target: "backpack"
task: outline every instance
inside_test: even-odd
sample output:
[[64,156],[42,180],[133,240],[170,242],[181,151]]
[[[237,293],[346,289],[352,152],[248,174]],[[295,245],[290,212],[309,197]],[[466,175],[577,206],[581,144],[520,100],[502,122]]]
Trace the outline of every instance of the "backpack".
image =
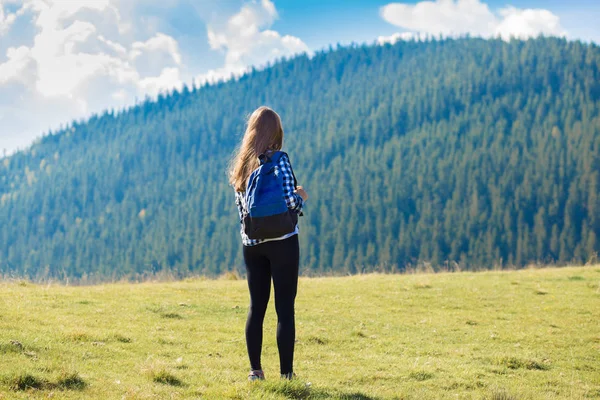
[[[282,156],[287,154],[280,151],[259,155],[260,165],[249,177],[246,190],[244,195],[246,207],[246,212],[242,221],[245,234],[251,239],[268,239],[280,237],[293,232],[298,221],[298,214],[289,210],[284,196],[283,177],[277,166]],[[296,180],[294,176],[294,186],[296,186]]]

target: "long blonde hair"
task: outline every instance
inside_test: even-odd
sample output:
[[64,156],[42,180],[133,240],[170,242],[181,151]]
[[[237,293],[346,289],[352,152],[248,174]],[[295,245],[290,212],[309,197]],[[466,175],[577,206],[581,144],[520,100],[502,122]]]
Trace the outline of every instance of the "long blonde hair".
[[246,182],[251,174],[259,165],[259,161],[258,156],[265,153],[268,150],[281,150],[283,143],[283,130],[280,117],[277,113],[268,107],[262,106],[255,110],[248,119],[246,130],[240,145],[234,154],[229,167],[229,181],[236,191],[240,192],[244,192],[246,188]]

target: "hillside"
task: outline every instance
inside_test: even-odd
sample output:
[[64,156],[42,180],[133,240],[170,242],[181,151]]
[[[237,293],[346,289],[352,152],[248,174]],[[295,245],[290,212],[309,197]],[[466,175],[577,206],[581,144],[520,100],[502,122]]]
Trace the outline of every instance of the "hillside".
[[420,42],[401,41],[393,45],[339,48],[280,62],[227,83],[185,89],[121,112],[110,111],[45,137],[28,150],[0,161],[0,275],[65,278],[87,281],[166,274],[182,277],[194,274],[216,275],[242,266],[236,209],[225,173],[227,162],[244,128],[244,117],[259,105],[270,105],[283,116],[286,142],[298,179],[311,196],[301,223],[302,270],[304,274],[352,273],[363,270],[400,270],[418,263],[431,263],[433,267],[472,269],[495,265],[523,266],[533,262],[560,263],[589,261],[600,248],[600,47],[550,37],[524,41],[467,39]]
[[0,398],[109,399],[186,398],[229,399],[328,399],[363,400],[408,399],[600,399],[600,308],[600,266],[589,267],[470,273],[401,275],[363,275],[340,278],[301,278],[297,304],[296,371],[300,380],[288,386],[279,381],[275,335],[276,319],[272,300],[265,321],[264,367],[268,381],[254,386],[246,382],[248,364],[243,336],[248,299],[245,281],[186,280],[172,283],[116,284],[82,287],[72,287],[0,282],[0,360]]

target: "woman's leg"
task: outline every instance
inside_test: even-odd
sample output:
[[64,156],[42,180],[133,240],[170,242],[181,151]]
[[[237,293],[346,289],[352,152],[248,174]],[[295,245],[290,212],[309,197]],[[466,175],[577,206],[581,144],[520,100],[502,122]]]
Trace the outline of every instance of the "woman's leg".
[[270,266],[269,259],[264,256],[258,247],[263,245],[256,246],[244,246],[243,254],[247,272],[247,278],[250,295],[250,305],[245,330],[247,349],[252,370],[261,370],[261,355],[263,335],[263,323],[270,295],[271,279]]
[[275,305],[278,318],[277,333],[277,339],[280,361],[280,368],[281,374],[291,374],[293,371],[293,362],[295,335],[295,325],[294,306],[297,290],[299,266],[299,250],[298,235],[294,235],[286,240],[269,242],[264,244],[270,247],[265,250],[265,254],[269,257],[275,293]]

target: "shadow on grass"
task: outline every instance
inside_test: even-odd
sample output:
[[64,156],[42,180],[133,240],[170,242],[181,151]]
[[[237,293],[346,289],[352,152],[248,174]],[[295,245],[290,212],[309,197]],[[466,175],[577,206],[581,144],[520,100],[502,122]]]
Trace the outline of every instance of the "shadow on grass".
[[118,342],[125,343],[130,343],[132,342],[132,338],[127,336],[122,335],[118,333],[114,333],[108,338]]
[[495,388],[491,390],[491,391],[488,395],[483,398],[485,400],[517,400],[517,397],[514,396],[508,392],[503,388]]
[[175,375],[164,366],[157,364],[153,364],[146,368],[144,372],[153,382],[161,384],[168,385],[176,387],[184,387],[188,385],[184,382]]
[[547,370],[551,367],[546,363],[530,359],[522,359],[515,357],[500,357],[495,360],[495,364],[511,369],[517,369],[540,370]]
[[291,381],[267,382],[262,382],[254,386],[254,390],[281,395],[288,399],[299,400],[315,400],[328,399],[351,400],[380,400],[380,398],[372,396],[359,392],[344,392],[337,390],[329,390],[307,386],[307,384],[299,380]]
[[74,373],[62,373],[55,382],[27,373],[19,374],[2,379],[12,391],[24,391],[32,389],[37,390],[83,390],[87,385],[85,381],[80,377],[78,373],[74,372]]
[[86,386],[86,382],[76,373],[67,373],[60,376],[56,383],[57,387],[64,390],[83,390]]
[[184,383],[178,378],[174,375],[168,372],[164,371],[160,371],[155,373],[152,379],[154,382],[173,386],[184,386]]
[[163,318],[170,319],[183,319],[183,315],[182,317],[179,313],[171,312],[166,312],[168,313],[163,313],[159,315]]
[[379,399],[379,398],[363,394],[363,393],[358,392],[354,392],[352,393],[346,393],[340,394],[338,398],[341,400],[374,400]]
[[325,345],[329,343],[329,341],[328,339],[315,336],[310,336],[306,341],[307,343],[321,345]]
[[417,381],[424,381],[433,378],[433,374],[429,372],[421,370],[417,371],[414,371],[409,373],[409,378],[410,378]]
[[23,354],[27,356],[31,356],[35,354],[34,348],[30,345],[26,345],[17,340],[12,339],[7,342],[0,342],[0,355],[3,354],[15,353],[16,354]]
[[24,391],[30,389],[35,389],[39,390],[49,387],[47,386],[51,383],[45,379],[37,377],[33,375],[29,374],[20,374],[15,376],[4,379],[8,385],[10,390],[15,391]]

